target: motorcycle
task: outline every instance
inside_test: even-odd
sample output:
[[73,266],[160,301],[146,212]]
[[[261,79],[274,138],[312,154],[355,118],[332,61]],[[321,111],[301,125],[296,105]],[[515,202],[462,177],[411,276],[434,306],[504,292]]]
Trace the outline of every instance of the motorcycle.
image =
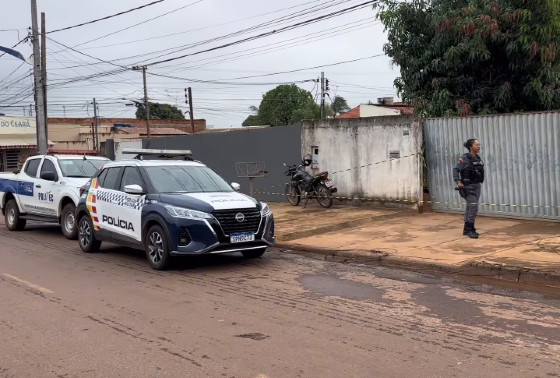
[[290,177],[290,182],[285,185],[285,193],[288,200],[293,206],[298,206],[302,198],[305,199],[304,208],[309,200],[315,198],[321,207],[330,208],[333,204],[333,193],[337,193],[337,189],[332,181],[328,177],[328,172],[325,171],[313,176],[306,171],[304,167],[310,165],[312,160],[310,155],[306,155],[302,161],[303,165],[287,165],[283,163],[284,166],[288,168],[284,175]]

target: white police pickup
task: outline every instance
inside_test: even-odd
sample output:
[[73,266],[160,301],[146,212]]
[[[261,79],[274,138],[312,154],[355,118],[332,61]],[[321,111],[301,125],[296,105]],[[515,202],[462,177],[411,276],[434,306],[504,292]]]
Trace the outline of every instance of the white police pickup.
[[76,155],[40,155],[28,158],[25,163],[21,172],[17,173],[0,173],[0,206],[5,217],[6,227],[10,230],[22,230],[25,226],[27,220],[34,220],[48,222],[56,222],[61,224],[64,236],[74,240],[77,236],[77,229],[75,225],[75,211],[80,195],[80,188],[90,180],[109,159],[102,157],[88,157]]
[[165,269],[169,264],[171,256],[179,256],[220,253],[240,252],[247,258],[259,257],[275,242],[273,215],[268,205],[246,195],[236,192],[239,188],[238,184],[229,184],[207,166],[192,159],[189,151],[149,150],[132,150],[126,149],[122,152],[137,155],[135,159],[108,163],[87,185],[76,210],[76,218],[78,222],[78,239],[81,249],[86,252],[96,252],[103,240],[127,246],[134,246],[144,249],[150,265],[156,270]]

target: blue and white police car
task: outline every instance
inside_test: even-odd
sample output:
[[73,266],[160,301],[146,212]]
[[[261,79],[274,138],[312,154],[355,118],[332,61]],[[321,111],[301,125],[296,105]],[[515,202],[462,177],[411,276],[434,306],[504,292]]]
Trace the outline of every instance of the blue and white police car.
[[180,256],[219,253],[241,252],[247,258],[260,257],[275,241],[273,215],[268,205],[253,198],[237,192],[238,184],[230,184],[204,164],[193,160],[190,151],[165,150],[126,149],[122,152],[137,155],[134,159],[107,163],[83,190],[76,212],[78,223],[78,239],[81,249],[86,252],[98,251],[102,241],[143,248],[151,267],[158,270],[168,267],[172,256]]

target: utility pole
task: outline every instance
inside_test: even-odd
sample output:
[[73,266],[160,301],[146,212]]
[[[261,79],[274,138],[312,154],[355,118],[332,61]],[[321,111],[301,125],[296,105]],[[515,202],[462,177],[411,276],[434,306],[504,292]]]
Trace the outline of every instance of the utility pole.
[[45,140],[46,140],[48,144],[48,119],[47,96],[47,82],[46,59],[46,27],[45,14],[43,11],[41,14],[41,76],[43,97],[44,111]]
[[131,69],[136,70],[142,70],[143,75],[144,97],[144,103],[146,115],[147,131],[147,136],[149,139],[151,135],[150,128],[150,119],[149,106],[147,90],[146,75],[147,66],[135,66]]
[[321,115],[321,119],[325,119],[325,83],[324,72],[321,72]]
[[99,152],[99,141],[98,128],[98,124],[97,107],[96,100],[94,97],[93,101],[94,113],[94,148],[96,152]]
[[47,152],[46,128],[44,123],[45,119],[45,114],[44,103],[41,79],[41,62],[39,41],[38,34],[37,11],[37,0],[31,0],[32,33],[33,52],[34,64],[34,88],[36,109],[37,145],[39,154],[46,154]]
[[193,109],[192,92],[191,87],[188,87],[188,98],[190,113],[190,117],[192,132],[193,135],[195,132],[194,120]]

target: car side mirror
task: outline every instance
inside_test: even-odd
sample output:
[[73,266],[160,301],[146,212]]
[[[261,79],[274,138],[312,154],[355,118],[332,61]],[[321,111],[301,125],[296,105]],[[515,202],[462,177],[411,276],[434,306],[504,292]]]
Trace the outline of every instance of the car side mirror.
[[233,182],[232,181],[231,186],[235,191],[240,191],[241,187],[240,184],[236,183],[237,182]]
[[55,172],[51,171],[42,171],[40,175],[40,178],[44,180],[51,181],[57,181],[57,175]]
[[129,194],[133,194],[138,195],[145,193],[144,192],[143,188],[139,185],[134,184],[132,185],[126,185],[124,188],[125,193]]

